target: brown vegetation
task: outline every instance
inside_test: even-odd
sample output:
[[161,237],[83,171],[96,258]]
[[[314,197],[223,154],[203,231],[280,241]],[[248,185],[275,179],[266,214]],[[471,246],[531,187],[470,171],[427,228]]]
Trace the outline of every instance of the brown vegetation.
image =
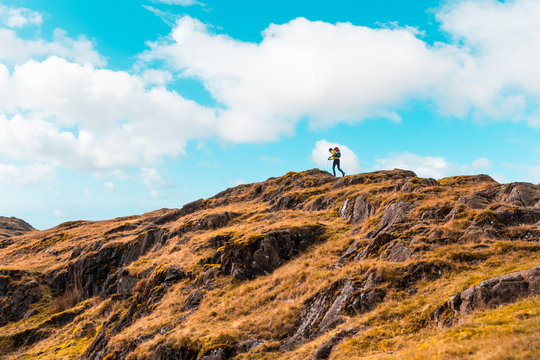
[[141,215],[100,222],[73,221],[45,231],[33,231],[14,238],[11,234],[0,245],[0,336],[0,357],[7,359],[277,359],[472,359],[535,358],[540,350],[540,289],[537,268],[540,264],[540,187],[528,183],[498,184],[488,176],[461,176],[438,180],[417,178],[411,171],[393,170],[336,178],[315,169],[225,190],[210,199],[194,201],[180,209],[164,209]]

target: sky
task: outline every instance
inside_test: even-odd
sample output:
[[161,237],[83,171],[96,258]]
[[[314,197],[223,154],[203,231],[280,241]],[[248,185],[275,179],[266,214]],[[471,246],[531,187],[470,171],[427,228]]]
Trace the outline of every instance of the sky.
[[418,176],[438,179],[449,176],[485,173],[502,183],[518,181],[540,183],[540,0],[452,0],[430,1],[373,0],[295,1],[156,0],[90,1],[73,0],[0,0],[0,216],[16,216],[43,230],[71,220],[99,220],[142,213],[163,208],[177,208],[190,201],[211,196],[226,188],[312,168],[329,170],[328,147],[339,146],[342,151],[342,168],[348,174],[398,168],[414,170]]

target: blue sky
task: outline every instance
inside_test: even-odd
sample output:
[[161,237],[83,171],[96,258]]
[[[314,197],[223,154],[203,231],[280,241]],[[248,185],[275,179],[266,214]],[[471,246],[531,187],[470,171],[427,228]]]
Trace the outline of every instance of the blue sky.
[[186,0],[80,1],[0,0],[0,198],[0,215],[21,217],[42,230],[72,219],[103,219],[141,213],[165,207],[172,208],[202,197],[208,197],[228,187],[316,167],[327,168],[327,147],[339,144],[343,153],[342,166],[348,174],[400,167],[415,171],[419,176],[439,178],[454,175],[488,173],[500,182],[523,181],[540,183],[540,107],[540,0],[382,1],[202,1]]

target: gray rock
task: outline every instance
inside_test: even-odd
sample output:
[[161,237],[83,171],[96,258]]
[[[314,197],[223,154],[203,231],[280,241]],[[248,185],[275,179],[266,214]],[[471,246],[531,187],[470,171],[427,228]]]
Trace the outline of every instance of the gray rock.
[[399,200],[388,205],[384,211],[379,224],[378,233],[386,229],[395,224],[400,223],[407,219],[408,215],[414,208],[414,204],[412,203],[401,200]]
[[498,201],[518,206],[532,207],[536,205],[540,199],[540,188],[536,185],[529,183],[512,183],[503,185],[498,195]]
[[366,201],[362,195],[358,195],[358,196],[354,198],[352,197],[345,200],[340,210],[340,216],[343,218],[348,219],[351,223],[356,224],[361,224],[367,220],[371,216],[375,213],[375,209],[370,203]]
[[360,328],[356,327],[357,328],[352,328],[344,330],[333,336],[319,346],[315,351],[312,356],[312,360],[325,360],[329,358],[334,347],[344,340],[345,338],[352,337],[360,331]]
[[203,294],[202,290],[199,288],[195,290],[188,296],[188,297],[185,302],[184,305],[185,310],[191,310],[198,309],[203,299]]
[[434,313],[434,317],[437,323],[441,326],[451,325],[459,314],[467,314],[475,310],[486,308],[492,308],[501,305],[515,302],[523,298],[540,294],[540,266],[526,270],[515,272],[482,281],[478,284],[450,297],[448,301],[444,304]]

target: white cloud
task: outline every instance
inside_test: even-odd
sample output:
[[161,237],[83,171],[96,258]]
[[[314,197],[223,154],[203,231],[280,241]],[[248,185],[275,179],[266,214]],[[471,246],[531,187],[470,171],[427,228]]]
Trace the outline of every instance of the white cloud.
[[[190,17],[179,18],[169,37],[157,41],[140,58],[148,63],[133,69],[133,73],[103,69],[105,59],[94,50],[93,43],[84,37],[72,39],[59,29],[52,40],[20,38],[15,29],[0,28],[0,154],[9,161],[35,162],[82,171],[122,170],[131,167],[153,168],[163,157],[182,155],[188,140],[217,139],[234,142],[253,142],[274,140],[285,134],[292,134],[299,119],[306,119],[312,127],[327,127],[342,122],[355,122],[370,117],[383,117],[400,122],[399,109],[411,99],[430,99],[441,105],[441,109],[451,114],[466,115],[470,110],[497,118],[526,119],[532,126],[539,117],[526,117],[532,105],[540,103],[540,46],[540,1],[520,0],[503,3],[492,0],[453,2],[438,13],[442,28],[455,38],[451,42],[429,45],[421,39],[418,30],[410,27],[372,28],[345,23],[332,24],[299,18],[281,25],[272,24],[264,31],[261,43],[244,42],[213,33],[212,28]],[[178,75],[199,79],[220,105],[214,108],[204,107],[164,87]],[[399,161],[416,166],[428,163],[425,172],[436,176],[455,166],[442,158],[410,158],[402,154],[402,158],[381,159],[381,167]],[[343,167],[348,174],[360,171],[359,161],[351,150],[350,157],[343,151]],[[490,168],[486,160],[468,165],[472,171]],[[40,25],[37,15],[20,10],[31,24]],[[168,69],[151,69],[155,59],[167,61]],[[325,167],[327,149],[325,145],[323,160]]]
[[273,140],[284,134],[292,134],[296,122],[304,116],[308,116],[313,127],[330,126],[342,121],[358,121],[368,117],[383,117],[400,120],[394,110],[410,97],[427,96],[432,86],[443,80],[456,66],[437,48],[431,48],[415,36],[417,32],[412,28],[373,29],[345,23],[332,24],[299,18],[282,25],[270,25],[263,33],[261,44],[241,42],[224,35],[214,35],[206,25],[190,17],[182,17],[169,38],[151,45],[151,49],[140,58],[146,60],[163,59],[183,75],[199,78],[217,101],[226,107],[220,114],[219,132],[222,137],[231,141],[248,141]]
[[341,153],[340,166],[345,173],[351,175],[359,172],[361,168],[359,159],[355,153],[350,148],[345,145],[333,142],[329,142],[325,140],[321,140],[316,142],[314,149],[312,151],[312,160],[317,166],[330,172],[332,172],[331,165],[332,167],[332,162],[327,160],[330,155],[329,148],[339,147]]
[[339,122],[353,122],[372,117],[384,117],[399,122],[399,110],[409,99],[434,101],[442,113],[464,117],[471,113],[478,119],[497,120],[524,120],[537,125],[538,114],[530,114],[540,103],[540,17],[540,0],[517,0],[504,3],[494,0],[452,1],[437,14],[442,28],[453,39],[449,42],[430,45],[420,38],[419,30],[409,27],[371,28],[344,23],[332,24],[298,18],[281,25],[272,24],[263,33],[263,40],[259,43],[242,42],[221,34],[213,34],[213,29],[193,18],[182,17],[168,37],[152,44],[150,50],[140,57],[147,61],[162,59],[182,75],[199,79],[218,102],[224,106],[219,115],[219,133],[226,141],[251,142],[274,140],[285,134],[292,134],[299,119],[307,118],[312,127],[331,126]]
[[27,39],[18,35],[19,28],[29,25],[33,25],[40,26],[43,21],[41,14],[24,8],[7,7],[0,4],[0,61],[10,65],[15,65],[22,62],[38,58],[42,59],[54,55],[82,64],[90,64],[103,67],[106,63],[105,59],[94,50],[94,44],[84,36],[79,36],[76,40],[69,37],[65,31],[59,28],[54,30],[51,42],[41,38]]
[[492,163],[489,159],[485,158],[478,158],[471,163],[471,168],[475,170],[486,170],[491,168],[492,167]]
[[452,35],[455,44],[461,44],[456,58],[461,61],[461,67],[445,90],[441,87],[442,95],[441,100],[450,112],[456,114],[463,114],[471,109],[479,115],[485,117],[499,119],[522,117],[526,119],[529,107],[535,108],[540,102],[540,20],[540,0],[519,0],[502,2],[494,0],[465,1],[451,2],[436,15],[443,30]]
[[115,189],[115,184],[112,182],[106,182],[103,184],[105,188],[109,193],[113,193]]
[[55,55],[80,64],[90,64],[103,67],[106,63],[105,59],[94,50],[93,43],[81,35],[77,40],[70,39],[63,30],[59,29],[55,30],[53,40],[49,42],[43,39],[27,40],[20,38],[14,30],[3,28],[0,27],[0,61],[11,64],[20,63],[37,57],[42,58]]
[[162,197],[161,196],[159,192],[155,190],[151,190],[150,193],[149,193],[151,197],[156,198]]
[[469,164],[459,165],[449,161],[443,157],[433,156],[422,156],[412,153],[407,152],[396,154],[390,157],[376,160],[375,170],[391,170],[395,168],[414,171],[420,177],[427,177],[439,179],[444,177],[458,175],[473,175],[481,173],[492,168],[492,162],[486,158],[478,158]]
[[173,80],[173,77],[171,73],[166,71],[153,69],[150,69],[143,72],[141,76],[143,82],[147,85],[151,85],[164,86]]
[[421,156],[410,153],[402,153],[389,158],[377,159],[376,162],[376,169],[388,170],[399,169],[410,170],[414,172],[420,177],[440,178],[448,176],[451,166],[443,157]]
[[41,183],[55,181],[57,177],[53,167],[51,165],[35,163],[23,166],[18,166],[11,164],[0,164],[0,182],[6,182],[10,184],[24,186],[29,185],[33,185]]
[[[78,170],[118,169],[133,166],[144,166],[156,162],[163,156],[175,156],[183,152],[187,139],[212,137],[215,133],[215,111],[199,105],[161,87],[146,89],[143,80],[126,72],[97,69],[90,65],[81,65],[56,57],[52,57],[42,62],[30,61],[16,67],[11,74],[8,69],[0,64],[0,141],[3,145],[0,149],[0,153],[12,159],[28,161],[47,161]],[[16,115],[9,119],[1,111],[11,113],[23,112],[28,115]],[[77,133],[62,129],[66,127],[79,129]]]
[[12,28],[19,28],[23,27],[27,25],[35,25],[40,26],[43,21],[42,15],[37,12],[24,8],[20,8],[8,7],[0,4],[0,23]]
[[151,188],[171,186],[173,183],[169,180],[165,180],[159,173],[157,169],[153,168],[146,168],[142,167],[141,170],[140,175],[142,178],[144,184]]

